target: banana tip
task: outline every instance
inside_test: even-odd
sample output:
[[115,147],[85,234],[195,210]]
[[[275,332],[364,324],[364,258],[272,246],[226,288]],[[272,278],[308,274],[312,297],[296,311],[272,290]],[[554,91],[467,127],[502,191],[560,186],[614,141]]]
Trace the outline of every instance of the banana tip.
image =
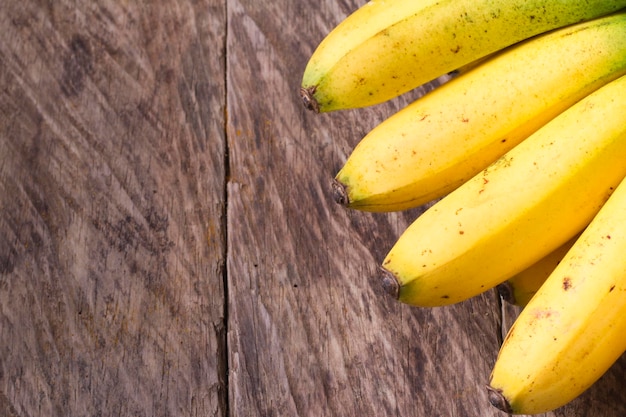
[[333,179],[332,184],[331,183],[333,197],[334,201],[338,204],[345,206],[349,206],[349,199],[345,185],[336,179]]
[[319,105],[317,101],[314,96],[316,90],[316,86],[311,86],[307,87],[300,87],[300,96],[305,108],[312,111],[316,113],[320,113]]
[[516,304],[515,295],[511,284],[507,281],[504,282],[496,286],[497,291],[500,297],[506,302],[512,304]]
[[507,399],[503,396],[502,390],[496,389],[487,384],[486,388],[489,402],[496,408],[504,412],[511,414],[512,410],[511,406]]
[[385,268],[381,268],[383,276],[382,277],[382,285],[383,289],[386,293],[392,297],[397,300],[399,297],[399,293],[400,287],[399,283],[394,274]]

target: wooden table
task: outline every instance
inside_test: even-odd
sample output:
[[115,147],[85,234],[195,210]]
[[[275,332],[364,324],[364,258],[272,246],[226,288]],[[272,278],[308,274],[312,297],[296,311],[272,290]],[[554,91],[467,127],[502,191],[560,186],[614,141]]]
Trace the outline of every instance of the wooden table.
[[[420,92],[373,108],[320,115],[305,111],[296,93],[304,67],[317,43],[338,21],[364,2],[360,1],[172,1],[35,1],[2,0],[0,14],[0,416],[348,416],[503,416],[488,403],[484,389],[503,334],[517,311],[501,303],[494,290],[450,308],[420,309],[402,305],[382,294],[377,268],[388,249],[420,210],[387,214],[371,214],[347,210],[332,202],[330,181],[356,143],[366,132]],[[625,358],[576,402],[548,416],[626,416]]]

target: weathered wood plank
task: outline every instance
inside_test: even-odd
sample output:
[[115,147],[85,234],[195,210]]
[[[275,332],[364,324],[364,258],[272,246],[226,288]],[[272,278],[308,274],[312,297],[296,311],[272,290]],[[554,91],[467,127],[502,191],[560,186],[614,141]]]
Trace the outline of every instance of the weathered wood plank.
[[224,299],[224,188],[225,6],[219,1],[185,2],[3,1],[0,14],[0,262],[0,390],[17,416],[138,415],[226,415]]
[[[345,211],[332,203],[329,181],[352,148],[369,129],[407,101],[399,100],[374,108],[319,116],[304,112],[296,93],[305,63],[319,40],[344,16],[363,2],[316,1],[281,4],[235,0],[229,2],[228,27],[228,134],[231,175],[228,191],[228,268],[229,304],[230,406],[234,416],[387,416],[494,416],[503,415],[488,404],[484,390],[502,335],[502,306],[493,291],[459,305],[438,309],[416,309],[400,305],[380,295],[376,267],[395,239],[419,212],[377,215]],[[591,392],[569,406],[545,416],[623,416],[623,382],[617,382],[624,366],[620,365]]]
[[231,407],[235,416],[482,415],[498,415],[487,403],[483,388],[498,342],[499,317],[498,303],[493,292],[452,308],[427,310],[407,308],[381,295],[376,275],[377,264],[403,228],[418,212],[381,215],[349,212],[335,205],[330,196],[329,181],[356,141],[376,123],[400,105],[401,101],[377,108],[329,115],[316,115],[305,112],[296,94],[304,65],[316,42],[356,3],[316,2],[305,15],[302,3],[266,7],[252,1],[230,1],[228,56],[231,63],[228,81],[228,131],[231,167],[228,220],[229,249],[228,268],[230,301],[229,330]]

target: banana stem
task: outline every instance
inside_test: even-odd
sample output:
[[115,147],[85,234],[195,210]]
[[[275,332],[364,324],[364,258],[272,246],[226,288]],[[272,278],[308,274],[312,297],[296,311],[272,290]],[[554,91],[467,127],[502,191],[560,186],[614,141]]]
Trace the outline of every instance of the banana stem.
[[320,112],[318,101],[314,98],[314,94],[316,90],[316,86],[312,86],[307,88],[301,87],[300,90],[300,96],[306,109],[313,111],[316,113]]
[[348,206],[350,203],[348,193],[346,189],[346,186],[334,178],[331,184],[333,196],[334,201],[338,204],[345,206]]
[[382,280],[382,286],[385,292],[395,299],[397,300],[399,297],[399,293],[400,285],[397,279],[393,273],[382,267],[381,270],[383,275]]
[[497,291],[501,298],[507,303],[515,305],[516,303],[515,295],[513,289],[508,281],[506,281],[496,286]]
[[486,387],[489,401],[494,407],[500,410],[509,414],[512,414],[512,409],[509,403],[502,393],[502,391],[494,388],[488,385]]

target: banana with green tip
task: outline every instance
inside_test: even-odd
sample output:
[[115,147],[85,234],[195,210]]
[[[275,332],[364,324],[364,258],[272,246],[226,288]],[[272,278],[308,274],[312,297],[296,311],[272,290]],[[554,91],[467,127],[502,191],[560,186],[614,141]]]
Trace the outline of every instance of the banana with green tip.
[[515,45],[483,62],[467,72],[432,91],[390,117],[370,131],[355,148],[335,178],[336,201],[348,207],[365,211],[395,211],[416,207],[443,196],[459,186],[568,107],[604,84],[626,73],[626,13],[622,12],[554,31]]
[[604,374],[626,349],[626,179],[619,186],[547,280],[517,318],[504,341],[493,369],[488,388],[490,400],[494,406],[512,414],[532,414],[543,413],[565,405],[580,395]]
[[480,58],[518,42],[550,30],[608,14],[626,6],[626,0],[589,0],[584,2],[573,0],[371,0],[339,23],[320,43],[311,56],[303,74],[300,91],[305,107],[320,112],[362,107],[380,103],[400,95]]
[[542,258],[581,231],[591,220],[626,173],[626,122],[626,76],[622,76],[592,93],[559,115],[481,172],[429,208],[403,232],[382,263],[384,288],[403,303],[419,306],[438,306],[462,301],[490,289]]

